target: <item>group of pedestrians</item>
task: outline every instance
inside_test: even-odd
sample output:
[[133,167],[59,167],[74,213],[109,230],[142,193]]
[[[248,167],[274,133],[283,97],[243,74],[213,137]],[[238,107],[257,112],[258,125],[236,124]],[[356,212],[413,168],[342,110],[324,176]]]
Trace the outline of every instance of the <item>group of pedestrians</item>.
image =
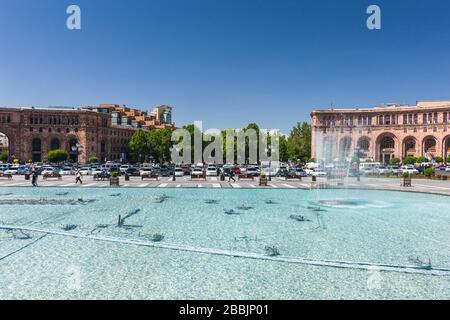
[[[39,175],[36,169],[34,167],[31,173],[31,182],[33,187],[38,187],[38,179]],[[75,175],[75,183],[78,184],[78,183],[83,184],[82,177],[83,177],[82,174],[78,168]]]

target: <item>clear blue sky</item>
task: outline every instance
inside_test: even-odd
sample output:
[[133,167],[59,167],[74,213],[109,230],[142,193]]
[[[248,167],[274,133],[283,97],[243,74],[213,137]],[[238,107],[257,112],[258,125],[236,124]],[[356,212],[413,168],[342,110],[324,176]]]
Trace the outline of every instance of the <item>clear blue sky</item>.
[[[117,103],[149,109],[158,104],[174,105],[174,120],[179,125],[202,119],[206,128],[240,127],[253,120],[266,129],[279,128],[286,132],[298,121],[309,120],[309,113],[313,108],[344,107],[367,107],[386,102],[414,103],[418,99],[450,99],[450,2],[446,0],[394,0],[384,1],[347,0],[343,1],[259,0],[39,0],[0,0],[0,106],[38,106],[59,105],[72,106],[103,103]],[[366,27],[366,8],[371,4],[379,4],[382,10],[382,31],[369,31]],[[82,12],[82,31],[66,30],[66,7],[71,4],[80,5]]]

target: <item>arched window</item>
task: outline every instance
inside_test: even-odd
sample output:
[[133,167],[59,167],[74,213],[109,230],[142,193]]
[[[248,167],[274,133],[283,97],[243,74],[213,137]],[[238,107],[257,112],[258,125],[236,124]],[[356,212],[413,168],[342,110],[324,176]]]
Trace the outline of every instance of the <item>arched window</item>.
[[381,142],[381,149],[394,149],[395,147],[395,142],[393,138],[388,136],[387,136],[383,138]]
[[103,141],[101,143],[101,153],[105,153],[106,151],[106,143],[107,142]]
[[427,138],[424,143],[424,151],[427,153],[435,153],[436,151],[436,140],[433,138]]
[[50,150],[53,150],[60,149],[61,146],[60,141],[58,138],[53,138],[52,141],[51,139]]
[[38,138],[34,138],[32,141],[32,151],[35,152],[41,152],[41,139]]
[[41,153],[41,139],[37,138],[34,138],[32,141],[32,146],[31,144],[32,150],[32,161],[35,162],[39,162],[42,160]]
[[368,138],[361,138],[358,143],[358,148],[362,151],[368,151],[370,146],[370,142]]

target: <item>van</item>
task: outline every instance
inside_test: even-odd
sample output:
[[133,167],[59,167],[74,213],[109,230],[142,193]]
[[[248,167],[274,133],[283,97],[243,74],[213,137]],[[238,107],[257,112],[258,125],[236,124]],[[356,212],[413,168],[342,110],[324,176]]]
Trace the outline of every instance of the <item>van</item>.
[[375,169],[381,166],[381,163],[379,162],[366,162],[364,163],[360,163],[359,167],[360,171],[363,171],[367,169],[369,171],[370,171],[369,169],[373,170],[375,173]]

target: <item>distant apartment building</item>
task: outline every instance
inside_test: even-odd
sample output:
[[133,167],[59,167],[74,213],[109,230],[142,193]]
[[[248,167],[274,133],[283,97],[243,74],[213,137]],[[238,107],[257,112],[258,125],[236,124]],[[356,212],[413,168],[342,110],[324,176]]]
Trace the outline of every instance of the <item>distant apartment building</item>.
[[172,117],[172,107],[164,105],[155,107],[151,113],[137,109],[130,108],[124,105],[108,104],[101,104],[97,106],[85,106],[80,109],[87,110],[110,114],[111,116],[111,122],[112,126],[117,126],[135,128],[135,129],[140,128],[146,130],[169,128],[173,128]]
[[173,129],[174,125],[172,121],[172,106],[158,106],[150,113],[141,110],[113,104],[102,104],[95,106],[86,106],[79,108],[0,108],[0,148],[8,150],[10,156],[25,161],[31,160],[35,162],[46,161],[48,152],[57,149],[66,149],[74,162],[85,163],[92,156],[98,157],[101,161],[116,160],[126,160],[128,156],[128,144],[135,131],[139,129],[148,130],[156,130],[166,128]]
[[329,161],[339,158],[350,157],[358,152],[362,153],[366,159],[370,159],[382,163],[388,163],[393,157],[402,159],[408,156],[423,156],[431,160],[438,156],[445,158],[450,156],[450,101],[420,101],[413,105],[393,104],[367,109],[338,109],[318,110],[311,112],[312,124],[312,157]]

